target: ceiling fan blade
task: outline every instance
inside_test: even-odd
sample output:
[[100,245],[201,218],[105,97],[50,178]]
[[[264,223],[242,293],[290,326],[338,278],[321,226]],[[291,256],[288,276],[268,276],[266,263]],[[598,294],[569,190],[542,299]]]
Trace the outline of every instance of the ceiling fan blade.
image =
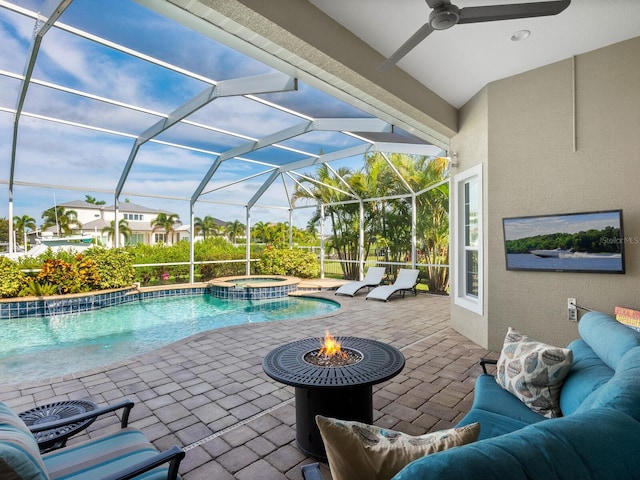
[[434,30],[429,23],[426,23],[416,32],[397,50],[381,65],[378,68],[379,71],[384,71],[389,69],[433,32]]
[[457,23],[459,24],[484,22],[515,19],[555,15],[560,13],[570,5],[571,0],[557,0],[559,1],[540,2],[474,7],[467,7],[460,9],[459,13],[460,17]]

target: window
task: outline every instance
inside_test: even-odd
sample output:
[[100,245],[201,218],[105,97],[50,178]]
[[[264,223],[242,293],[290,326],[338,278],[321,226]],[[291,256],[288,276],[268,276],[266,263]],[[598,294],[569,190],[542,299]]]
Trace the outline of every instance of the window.
[[122,215],[125,220],[142,221],[144,220],[144,218],[143,214],[130,214],[126,213]]
[[143,244],[144,242],[144,234],[140,233],[133,233],[131,234],[130,234],[127,240],[126,244],[129,245]]
[[483,314],[483,279],[482,256],[483,252],[482,237],[482,164],[456,175],[455,180],[454,201],[457,208],[454,243],[456,263],[455,298],[455,303],[479,314]]
[[154,236],[154,243],[165,243],[166,234],[162,233],[155,233]]

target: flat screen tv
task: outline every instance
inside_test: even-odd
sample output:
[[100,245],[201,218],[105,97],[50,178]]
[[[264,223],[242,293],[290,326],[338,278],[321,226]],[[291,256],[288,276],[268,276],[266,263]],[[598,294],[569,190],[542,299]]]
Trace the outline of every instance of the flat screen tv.
[[503,228],[507,270],[524,271],[587,272],[608,273],[625,273],[624,239],[622,215],[622,210],[603,211],[534,216],[503,218]]

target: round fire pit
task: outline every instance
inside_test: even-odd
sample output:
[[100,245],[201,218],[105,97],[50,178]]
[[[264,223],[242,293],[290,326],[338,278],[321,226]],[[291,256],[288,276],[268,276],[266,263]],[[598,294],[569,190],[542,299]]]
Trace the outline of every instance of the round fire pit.
[[295,387],[296,421],[296,439],[299,446],[305,454],[321,459],[326,459],[326,454],[319,430],[315,422],[315,416],[319,415],[368,423],[373,423],[372,386],[392,378],[403,370],[405,361],[401,352],[390,345],[374,340],[356,337],[337,337],[344,351],[351,351],[352,363],[344,365],[336,365],[331,362],[328,366],[317,364],[311,357],[317,356],[322,338],[309,338],[289,343],[276,348],[267,354],[263,362],[263,369],[267,375],[278,381]]

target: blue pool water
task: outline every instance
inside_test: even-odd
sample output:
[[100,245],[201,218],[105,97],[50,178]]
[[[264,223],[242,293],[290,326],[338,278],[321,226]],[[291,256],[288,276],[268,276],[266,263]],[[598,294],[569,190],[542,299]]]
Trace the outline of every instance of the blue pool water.
[[226,326],[315,316],[329,313],[340,307],[337,303],[320,299],[292,297],[255,301],[234,301],[215,298],[209,295],[195,295],[139,301],[95,311],[47,317],[7,320],[0,321],[0,385],[60,376],[75,372],[103,366],[147,352],[197,333]]

